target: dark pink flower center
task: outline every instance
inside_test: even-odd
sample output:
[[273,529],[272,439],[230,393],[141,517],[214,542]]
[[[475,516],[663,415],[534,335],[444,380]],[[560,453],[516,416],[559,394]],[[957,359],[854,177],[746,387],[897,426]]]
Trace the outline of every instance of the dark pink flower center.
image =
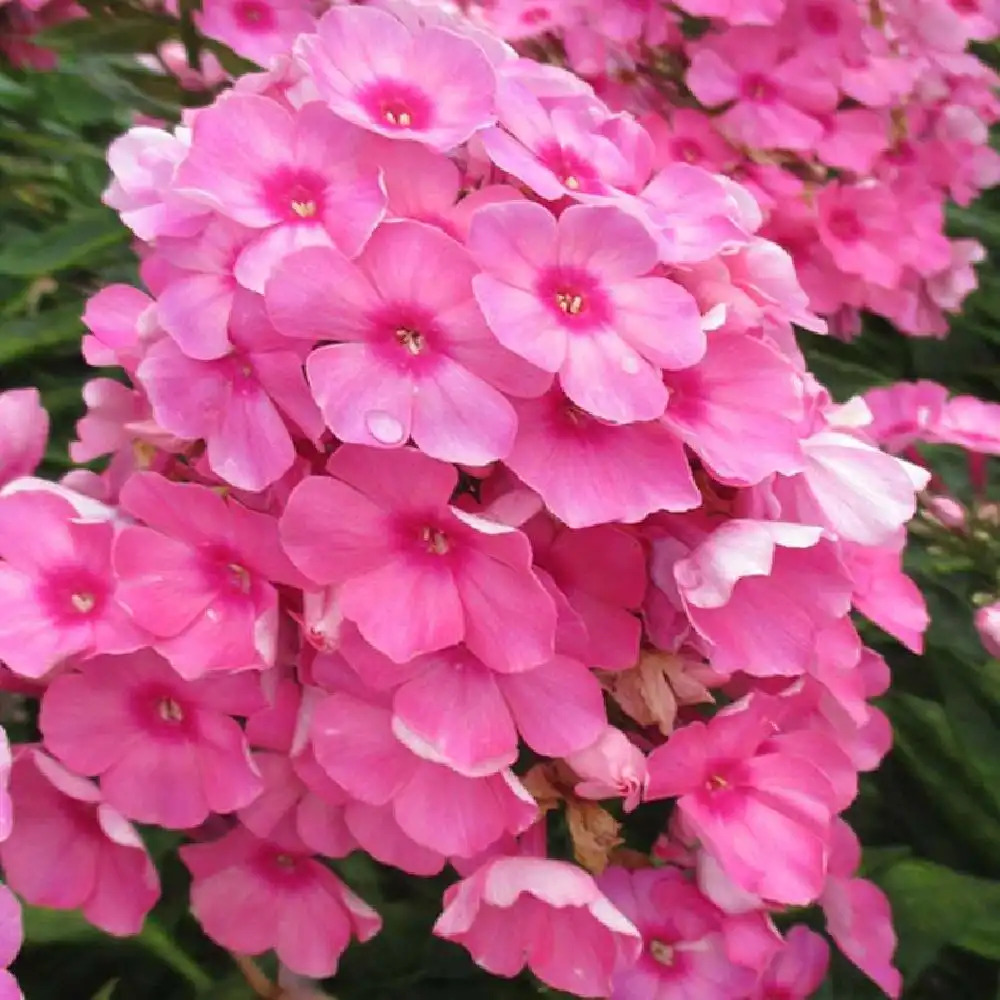
[[552,267],[542,273],[536,291],[538,295],[564,326],[577,332],[587,332],[606,324],[610,318],[611,312],[609,299],[597,279],[585,271],[574,268]]
[[837,10],[826,4],[809,4],[805,12],[807,23],[816,34],[829,37],[837,34],[840,29],[840,20]]
[[692,139],[687,138],[675,141],[674,146],[674,158],[680,160],[693,164],[700,162],[704,157],[704,151],[700,145]]
[[276,171],[264,182],[264,197],[269,208],[280,218],[286,222],[298,223],[314,221],[323,212],[326,186],[324,179],[314,171],[287,166]]
[[411,83],[405,81],[382,79],[364,88],[357,96],[359,102],[374,123],[395,130],[424,130],[430,127],[433,118],[432,103],[426,94]]
[[108,588],[105,581],[83,568],[73,567],[53,572],[47,579],[41,589],[41,596],[52,618],[67,624],[79,623],[100,614],[106,602]]
[[436,363],[435,344],[439,339],[434,317],[426,310],[408,303],[389,303],[371,315],[372,338],[379,347],[382,356],[401,371],[411,373],[415,371],[425,372]]
[[967,15],[979,13],[981,8],[978,0],[950,0],[950,4],[956,12]]
[[540,6],[528,8],[521,13],[520,20],[524,25],[535,27],[548,22],[552,19],[550,12],[547,8]]
[[769,103],[775,100],[778,95],[777,89],[769,79],[762,74],[755,73],[746,75],[742,83],[742,94],[745,99],[758,103]]
[[653,959],[660,964],[669,967],[674,964],[675,956],[675,950],[671,945],[658,939],[655,939],[649,942],[648,950]]
[[267,32],[275,29],[275,17],[274,12],[270,6],[261,0],[238,0],[232,9],[234,19],[242,29],[253,32]]
[[539,161],[554,174],[567,190],[592,193],[602,189],[597,172],[591,164],[571,148],[563,147],[553,140],[543,144],[536,152]]
[[145,732],[157,738],[172,741],[185,741],[192,738],[193,719],[188,706],[176,694],[170,687],[161,683],[151,683],[136,690],[132,697],[132,711],[137,722]]
[[427,552],[433,555],[446,555],[451,549],[451,542],[448,535],[438,527],[431,525],[424,525],[420,531],[420,539]]
[[312,874],[308,858],[272,848],[263,848],[255,858],[255,866],[260,875],[273,885],[284,888],[293,889],[311,880]]
[[831,212],[827,220],[827,228],[836,239],[843,242],[855,242],[861,239],[864,233],[864,228],[856,212],[849,208],[837,208]]

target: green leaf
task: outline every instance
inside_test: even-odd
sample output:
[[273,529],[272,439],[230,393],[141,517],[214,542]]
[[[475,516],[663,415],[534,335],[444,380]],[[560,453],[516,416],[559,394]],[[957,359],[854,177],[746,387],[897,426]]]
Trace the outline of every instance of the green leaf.
[[0,253],[0,274],[28,277],[34,277],[53,274],[66,269],[91,263],[93,256],[101,250],[127,240],[128,232],[113,211],[101,208],[90,210],[58,226],[36,233],[6,234]]
[[111,1000],[119,983],[119,979],[115,978],[108,981],[90,1000]]
[[85,52],[89,55],[103,54],[123,54],[133,56],[137,53],[155,51],[162,43],[178,36],[179,26],[173,18],[146,13],[130,12],[127,18],[101,16],[67,21],[48,29],[37,36],[37,43],[45,47],[70,53]]
[[1000,959],[1000,882],[973,877],[924,860],[908,859],[900,862],[881,874],[879,882],[891,901],[900,944],[896,960],[907,981],[911,982],[931,963],[946,945],[955,945],[990,959]]

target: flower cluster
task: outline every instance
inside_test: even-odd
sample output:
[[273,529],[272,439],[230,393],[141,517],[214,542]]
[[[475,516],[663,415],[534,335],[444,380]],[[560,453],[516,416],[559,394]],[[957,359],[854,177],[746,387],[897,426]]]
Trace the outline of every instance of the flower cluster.
[[[0,510],[0,653],[7,684],[40,699],[37,740],[14,747],[0,857],[7,885],[30,904],[77,909],[110,933],[134,933],[157,898],[157,877],[133,823],[187,832],[192,912],[215,942],[245,956],[272,950],[295,975],[330,977],[348,941],[374,936],[381,921],[327,863],[356,850],[418,877],[455,869],[435,930],[497,976],[529,969],[552,988],[590,997],[806,998],[825,974],[828,944],[804,925],[779,933],[773,915],[816,903],[841,950],[893,997],[901,989],[887,900],[857,873],[860,847],[841,815],[890,746],[889,722],[869,701],[889,684],[885,663],[863,647],[850,615],[854,608],[917,650],[927,621],[920,596],[900,569],[900,546],[926,473],[874,445],[863,400],[837,407],[806,369],[791,324],[822,332],[785,252],[760,234],[761,214],[748,189],[688,162],[656,165],[653,134],[567,71],[531,61],[457,15],[387,0],[383,6],[335,6],[266,72],[247,76],[172,132],[137,126],[110,148],[114,180],[106,196],[138,239],[146,290],[112,285],[89,300],[83,353],[92,366],[121,368],[129,381],[93,378],[71,456],[80,463],[109,456],[102,473],[77,468],[56,485],[30,476],[45,442],[44,415],[31,391],[3,398]],[[631,841],[628,815],[656,801],[666,823],[652,853]],[[546,831],[562,823],[578,865],[554,851]]]
[[1000,182],[1000,157],[988,144],[988,126],[1000,118],[996,75],[967,49],[971,42],[991,40],[1000,33],[1000,13],[994,3],[961,0],[678,0],[675,8],[650,0],[494,0],[462,4],[523,51],[569,66],[590,81],[613,107],[640,115],[654,143],[647,154],[657,167],[690,162],[738,178],[754,192],[766,216],[762,233],[792,253],[813,309],[829,319],[834,332],[846,337],[857,334],[862,309],[885,316],[901,331],[915,336],[945,336],[946,313],[955,312],[976,283],[973,267],[984,254],[975,240],[949,240],[944,233],[944,205],[949,199],[966,206],[980,191]]
[[73,0],[0,0],[0,57],[16,67],[28,67],[38,70],[50,70],[56,65],[56,55],[51,51],[34,43],[34,36],[45,29],[67,21],[86,16],[86,11]]
[[952,495],[942,477],[934,475],[923,498],[919,529],[940,554],[946,556],[953,572],[962,569],[986,578],[985,589],[973,594],[974,621],[985,651],[1000,660],[1000,506],[990,498],[989,458],[1000,456],[1000,404],[988,403],[970,396],[950,396],[946,387],[927,380],[897,383],[889,387],[870,390],[865,398],[873,419],[870,430],[875,440],[888,451],[905,455],[915,463],[935,468],[920,450],[920,445],[950,445],[964,452],[966,477],[973,501],[966,505]]

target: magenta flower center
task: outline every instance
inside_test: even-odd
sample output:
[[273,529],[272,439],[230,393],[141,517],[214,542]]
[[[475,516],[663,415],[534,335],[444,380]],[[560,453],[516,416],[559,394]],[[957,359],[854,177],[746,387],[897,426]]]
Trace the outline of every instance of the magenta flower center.
[[649,944],[649,950],[650,954],[657,963],[668,967],[674,964],[675,949],[669,944],[660,940],[654,939]]
[[428,553],[435,555],[445,555],[451,550],[451,544],[449,538],[441,529],[428,525],[421,529],[420,537]]
[[364,88],[358,95],[359,102],[374,123],[399,131],[428,129],[432,122],[432,104],[426,94],[408,82],[383,79]]
[[160,719],[168,723],[179,723],[184,721],[185,714],[181,706],[172,697],[166,696],[160,699],[158,703],[157,710]]
[[849,208],[838,208],[831,212],[827,220],[827,227],[832,235],[837,239],[843,242],[856,242],[863,236],[864,230],[856,212]]
[[589,193],[599,190],[601,185],[596,171],[591,164],[572,149],[563,147],[553,141],[542,145],[537,151],[538,160],[553,173],[568,190]]
[[264,32],[272,30],[275,26],[275,19],[273,10],[265,3],[260,0],[241,0],[233,6],[233,18],[243,28],[251,31]]
[[78,622],[99,613],[104,603],[106,592],[106,585],[97,577],[83,569],[70,568],[53,573],[46,581],[42,593],[51,615],[54,619],[72,622]]
[[825,4],[811,4],[806,9],[806,20],[816,34],[829,37],[837,34],[840,28],[840,20],[836,10]]
[[703,150],[699,144],[690,139],[683,139],[674,142],[674,152],[675,158],[693,164],[700,162],[704,156]]
[[610,318],[610,303],[603,289],[593,276],[579,269],[555,267],[543,272],[536,290],[540,298],[546,303],[563,325],[578,331],[587,331],[604,325]]
[[549,11],[545,7],[538,6],[529,8],[523,11],[520,16],[520,21],[527,26],[537,26],[546,23],[551,20]]
[[749,74],[743,81],[742,89],[743,95],[746,99],[759,103],[768,103],[774,100],[778,95],[775,87],[768,78],[761,74]]
[[249,594],[251,587],[251,579],[249,571],[241,565],[232,561],[227,566],[229,583],[232,588],[244,594]]
[[321,176],[309,170],[283,166],[265,181],[264,188],[265,201],[274,214],[286,222],[302,222],[312,220],[323,211],[326,184]]
[[424,349],[426,345],[425,339],[419,331],[405,327],[400,327],[395,330],[395,335],[398,341],[411,355],[416,356],[420,354]]

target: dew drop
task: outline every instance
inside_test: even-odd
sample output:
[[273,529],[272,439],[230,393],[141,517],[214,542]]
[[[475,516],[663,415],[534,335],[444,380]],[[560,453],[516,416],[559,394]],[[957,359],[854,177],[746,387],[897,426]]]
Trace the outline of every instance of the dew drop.
[[401,422],[390,414],[384,411],[371,411],[365,415],[365,422],[368,430],[377,441],[385,445],[398,445],[405,439],[405,431]]

